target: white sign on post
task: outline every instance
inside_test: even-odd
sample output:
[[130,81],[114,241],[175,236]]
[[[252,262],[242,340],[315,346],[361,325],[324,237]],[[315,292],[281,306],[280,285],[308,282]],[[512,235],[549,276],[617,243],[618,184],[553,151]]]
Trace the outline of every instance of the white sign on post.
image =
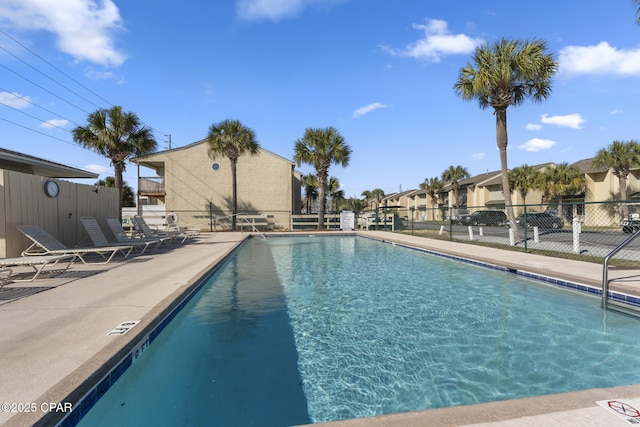
[[355,228],[355,212],[353,211],[341,211],[340,214],[340,229],[344,231],[344,230],[353,231]]

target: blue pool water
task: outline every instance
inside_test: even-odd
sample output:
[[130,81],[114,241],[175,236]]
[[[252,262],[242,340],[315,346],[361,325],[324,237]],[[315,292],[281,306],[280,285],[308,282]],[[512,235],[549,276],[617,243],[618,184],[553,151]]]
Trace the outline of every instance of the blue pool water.
[[210,280],[82,420],[81,425],[159,425],[282,426],[368,416],[586,389],[640,383],[640,320],[599,309],[599,299],[547,285],[512,274],[463,263],[367,239],[351,237],[294,237],[250,240]]

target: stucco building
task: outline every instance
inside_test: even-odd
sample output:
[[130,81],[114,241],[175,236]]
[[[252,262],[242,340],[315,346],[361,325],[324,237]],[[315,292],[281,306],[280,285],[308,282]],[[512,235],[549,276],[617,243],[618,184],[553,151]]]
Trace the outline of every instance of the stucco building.
[[[418,221],[448,219],[448,214],[455,215],[481,209],[504,209],[505,202],[500,171],[490,171],[460,180],[456,204],[453,186],[449,182],[438,193],[435,200],[424,190],[416,190],[388,195],[384,199],[385,203],[401,206],[399,214]],[[585,174],[585,189],[578,194],[563,197],[562,212],[557,213],[568,221],[577,216],[585,226],[606,226],[617,225],[623,220],[619,203],[620,191],[619,180],[611,168],[597,168],[593,166],[593,158],[588,158],[570,164]],[[547,205],[540,190],[530,189],[524,201],[518,189],[512,189],[511,201],[516,207],[516,214],[520,213],[525,202],[530,210],[558,209],[557,204]],[[640,167],[630,170],[627,182],[629,204],[640,200]],[[543,174],[547,169],[556,167],[555,163],[549,162],[533,166]],[[640,213],[640,203],[632,210]]]
[[[145,203],[163,205],[167,213],[174,212],[180,217],[179,225],[201,229],[225,229],[229,227],[232,210],[232,176],[229,159],[222,156],[213,159],[209,157],[207,140],[202,140],[186,146],[159,152],[133,159],[139,167],[138,193]],[[291,229],[291,216],[301,210],[301,173],[296,170],[293,162],[260,147],[259,154],[254,156],[247,154],[240,156],[237,163],[237,193],[238,213],[243,213],[237,225],[246,224],[244,218],[257,225],[274,229]],[[142,167],[150,169],[157,175],[145,176]]]

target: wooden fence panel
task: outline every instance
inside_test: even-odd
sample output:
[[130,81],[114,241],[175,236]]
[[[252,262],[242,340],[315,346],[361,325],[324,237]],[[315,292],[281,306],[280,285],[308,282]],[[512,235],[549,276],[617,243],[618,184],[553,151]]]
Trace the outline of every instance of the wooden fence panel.
[[75,247],[86,236],[79,219],[83,216],[94,216],[104,228],[106,217],[118,217],[118,190],[99,186],[99,191],[95,192],[96,186],[55,179],[61,189],[58,197],[52,198],[47,196],[44,191],[44,184],[49,178],[12,171],[0,169],[0,249],[0,257],[17,257],[30,243],[15,227],[19,225],[35,225],[40,226],[69,247]]

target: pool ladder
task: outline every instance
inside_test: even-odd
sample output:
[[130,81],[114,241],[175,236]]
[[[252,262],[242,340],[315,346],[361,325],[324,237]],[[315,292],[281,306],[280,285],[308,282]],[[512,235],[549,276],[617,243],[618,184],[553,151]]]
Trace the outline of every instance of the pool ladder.
[[248,224],[252,227],[253,231],[261,235],[263,239],[266,239],[266,235],[262,232],[258,230],[252,222],[251,222],[246,218],[242,218],[243,221]]
[[[627,304],[622,304],[614,300],[610,300],[608,295],[609,291],[609,281],[608,277],[609,263],[610,259],[640,235],[640,231],[637,231],[632,234],[609,253],[604,259],[603,266],[602,289],[602,308],[607,309],[608,308],[628,314],[640,317],[640,307],[637,308],[633,308]],[[638,267],[626,267],[629,269],[638,269]],[[625,267],[616,267],[619,269],[624,269]]]
[[217,218],[218,219],[223,219],[230,218],[235,216],[237,218],[251,226],[254,232],[261,235],[263,239],[266,239],[266,235],[255,227],[255,225],[246,218],[238,218],[238,215],[246,215],[246,213],[235,213],[237,214],[232,214],[230,215]]

